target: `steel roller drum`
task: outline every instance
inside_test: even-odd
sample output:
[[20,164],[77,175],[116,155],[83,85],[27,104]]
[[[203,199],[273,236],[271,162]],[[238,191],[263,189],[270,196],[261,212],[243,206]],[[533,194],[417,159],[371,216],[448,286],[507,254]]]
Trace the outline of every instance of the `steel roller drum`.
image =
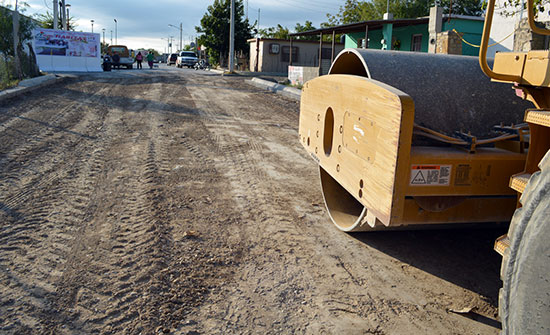
[[[410,52],[363,49],[345,49],[338,55],[330,69],[329,74],[349,74],[367,77],[395,87],[411,96],[415,104],[415,122],[422,126],[451,135],[456,131],[470,132],[479,138],[490,137],[492,127],[501,123],[508,124],[515,124],[523,122],[524,111],[528,108],[532,108],[532,104],[517,97],[510,84],[493,82],[481,72],[477,57]],[[493,60],[488,60],[491,67]]]

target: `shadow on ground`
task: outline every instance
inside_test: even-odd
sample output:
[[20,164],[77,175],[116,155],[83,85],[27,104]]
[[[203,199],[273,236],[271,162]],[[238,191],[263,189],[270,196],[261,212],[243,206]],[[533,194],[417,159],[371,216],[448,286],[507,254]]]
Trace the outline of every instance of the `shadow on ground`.
[[486,228],[474,228],[435,230],[356,233],[350,234],[357,240],[407,264],[486,297],[490,303],[496,306],[498,302],[498,291],[501,286],[499,275],[501,260],[501,256],[493,250],[493,245],[496,238],[506,233],[508,227],[503,225],[493,226]]

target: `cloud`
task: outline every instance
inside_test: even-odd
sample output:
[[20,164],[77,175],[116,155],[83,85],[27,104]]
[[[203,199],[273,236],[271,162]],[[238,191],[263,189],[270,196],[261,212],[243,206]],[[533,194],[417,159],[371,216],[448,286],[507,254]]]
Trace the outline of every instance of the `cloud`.
[[[106,41],[110,42],[110,30],[115,31],[114,18],[118,21],[117,27],[119,44],[126,43],[130,48],[147,47],[152,47],[160,51],[164,50],[167,42],[160,39],[174,36],[175,44],[179,44],[179,29],[171,28],[168,24],[179,26],[182,22],[184,44],[188,44],[196,35],[195,26],[200,25],[200,20],[206,12],[208,6],[212,4],[214,0],[157,0],[148,2],[123,0],[65,0],[71,4],[70,15],[75,18],[78,25],[76,30],[91,31],[91,24],[90,20],[94,20],[94,32],[101,34],[105,28]],[[317,28],[321,22],[326,21],[326,12],[336,13],[338,6],[343,5],[344,0],[333,1],[329,0],[248,0],[249,19],[252,24],[257,20],[258,8],[261,9],[260,23],[263,28],[280,24],[291,29],[299,22],[303,24],[306,20],[312,21]],[[51,12],[52,0],[27,0],[30,6],[26,14]]]

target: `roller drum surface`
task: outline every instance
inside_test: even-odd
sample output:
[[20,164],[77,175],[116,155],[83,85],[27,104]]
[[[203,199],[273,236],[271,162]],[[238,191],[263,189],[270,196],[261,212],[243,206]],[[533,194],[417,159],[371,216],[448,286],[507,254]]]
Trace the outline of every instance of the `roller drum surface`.
[[[477,57],[421,53],[417,52],[389,51],[366,49],[346,49],[337,56],[328,74],[351,74],[368,77],[394,87],[410,95],[415,102],[415,123],[451,135],[456,131],[470,132],[479,138],[490,137],[492,126],[502,123],[507,124],[515,124],[523,122],[524,111],[533,106],[514,95],[510,84],[491,82],[481,71]],[[492,59],[488,62],[492,67]]]

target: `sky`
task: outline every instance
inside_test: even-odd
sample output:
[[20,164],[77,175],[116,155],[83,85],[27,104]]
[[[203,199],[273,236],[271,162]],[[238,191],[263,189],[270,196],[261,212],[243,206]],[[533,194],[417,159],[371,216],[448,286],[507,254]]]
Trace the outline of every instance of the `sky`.
[[[183,29],[183,45],[188,44],[198,35],[194,27],[200,25],[200,20],[207,11],[207,7],[212,4],[214,0],[157,0],[153,1],[107,0],[66,0],[66,3],[71,5],[69,9],[70,16],[75,18],[77,26],[75,30],[88,32],[92,30],[91,20],[94,20],[93,30],[103,38],[102,29],[105,29],[105,39],[107,43],[111,43],[111,29],[115,43],[115,18],[117,22],[117,29],[118,44],[127,45],[130,49],[147,48],[153,48],[160,52],[167,52],[168,38],[172,35],[174,48],[178,46],[180,34],[179,26],[181,22]],[[340,6],[344,4],[346,0],[244,0],[245,10],[248,2],[248,14],[250,22],[254,23],[258,18],[258,8],[260,12],[260,28],[272,27],[280,24],[288,28],[292,31],[297,23],[304,24],[306,20],[312,21],[314,26],[318,28],[321,22],[327,22],[326,13],[336,14]],[[31,6],[25,11],[26,16],[38,13],[52,12],[53,0],[23,0]],[[0,3],[15,5],[15,0],[2,0]],[[169,24],[179,27],[171,27]]]

